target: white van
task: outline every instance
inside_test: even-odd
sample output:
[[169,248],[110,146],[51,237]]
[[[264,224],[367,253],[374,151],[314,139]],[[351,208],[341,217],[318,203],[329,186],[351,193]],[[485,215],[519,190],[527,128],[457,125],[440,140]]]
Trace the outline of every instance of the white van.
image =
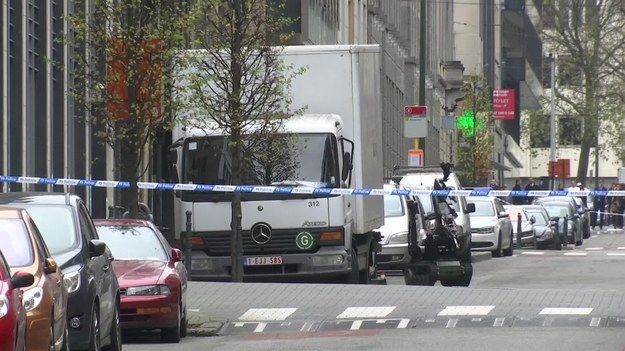
[[[436,180],[444,178],[442,170],[437,170],[433,168],[411,167],[407,168],[396,168],[396,175],[401,178],[400,184],[405,187],[419,189],[433,189]],[[465,196],[451,196],[447,198],[447,202],[453,207],[457,214],[455,221],[458,231],[465,241],[460,245],[463,249],[469,247],[469,252],[465,253],[469,256],[468,259],[470,259],[470,247],[471,229],[469,213],[474,212],[475,208],[473,204],[468,204]],[[461,190],[462,187],[456,175],[452,171],[444,185],[453,190]]]

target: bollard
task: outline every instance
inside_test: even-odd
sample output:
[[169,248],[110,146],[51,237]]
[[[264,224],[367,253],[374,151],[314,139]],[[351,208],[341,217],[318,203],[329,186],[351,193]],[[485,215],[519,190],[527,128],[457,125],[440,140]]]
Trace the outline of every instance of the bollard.
[[560,232],[559,223],[559,217],[554,217],[550,218],[551,222],[554,223],[554,227],[553,229],[555,234],[554,235],[558,237],[562,245],[566,245],[562,242],[562,236]]
[[192,227],[191,229],[192,223],[191,217],[193,212],[189,211],[186,211],[186,229],[184,239],[184,254],[185,260],[184,264],[187,271],[188,280],[191,280],[192,272]]
[[521,248],[522,240],[522,217],[521,213],[518,213],[517,218],[517,248],[519,249]]
[[[568,240],[568,215],[565,215],[564,220],[563,229],[563,233],[564,241],[568,246],[569,241]],[[575,236],[575,234],[572,235]]]

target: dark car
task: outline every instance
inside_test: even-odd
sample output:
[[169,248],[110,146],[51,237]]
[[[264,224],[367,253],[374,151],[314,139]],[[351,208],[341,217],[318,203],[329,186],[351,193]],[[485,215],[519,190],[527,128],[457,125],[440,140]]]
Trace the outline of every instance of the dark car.
[[549,196],[547,197],[536,198],[534,201],[534,204],[543,204],[550,201],[566,201],[572,203],[576,211],[579,215],[580,229],[582,231],[582,235],[584,239],[590,238],[590,211],[584,204],[580,197],[568,196]]
[[187,272],[182,260],[182,253],[179,249],[171,247],[156,226],[151,221],[127,219],[96,219],[94,221],[100,236],[111,250],[115,258],[113,262],[114,270],[118,278],[121,291],[121,320],[123,329],[160,329],[162,340],[168,342],[179,342],[181,337],[186,336],[187,328],[186,298],[187,284]]
[[[572,203],[569,201],[548,201],[541,204],[547,211],[550,218],[557,217],[559,218],[559,229],[562,233],[566,232],[566,237],[568,243],[578,246],[582,245],[583,241],[583,237],[581,223],[579,214]],[[565,222],[566,224],[566,231],[565,230]]]
[[69,342],[71,350],[99,350],[102,345],[113,351],[121,350],[121,330],[119,318],[120,299],[118,281],[111,267],[113,258],[105,243],[100,240],[87,208],[79,196],[61,193],[24,193],[17,192],[0,194],[0,205],[25,208],[31,216],[42,235],[50,253],[64,274],[64,284],[69,294],[67,316],[69,327]]
[[546,209],[541,205],[522,205],[522,206],[529,217],[534,219],[533,225],[536,235],[536,242],[537,248],[550,247],[555,250],[562,250],[562,243],[554,222],[550,217]]

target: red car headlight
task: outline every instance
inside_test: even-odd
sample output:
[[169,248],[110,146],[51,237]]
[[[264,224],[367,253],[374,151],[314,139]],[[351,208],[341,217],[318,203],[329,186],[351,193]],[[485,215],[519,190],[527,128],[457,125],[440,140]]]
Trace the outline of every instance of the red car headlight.
[[170,289],[165,285],[150,285],[148,286],[144,286],[128,287],[126,290],[126,296],[135,296],[158,295],[170,295]]

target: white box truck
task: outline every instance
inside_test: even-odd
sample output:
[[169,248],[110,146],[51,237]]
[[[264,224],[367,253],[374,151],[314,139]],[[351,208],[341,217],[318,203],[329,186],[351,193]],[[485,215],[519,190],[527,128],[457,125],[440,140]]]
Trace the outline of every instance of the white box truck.
[[[268,184],[235,184],[255,186],[277,185],[294,187],[305,185],[321,188],[370,188],[381,189],[383,185],[382,138],[383,121],[380,78],[380,49],[378,45],[348,45],[314,46],[286,46],[280,56],[296,69],[303,67],[306,71],[292,80],[292,110],[306,106],[304,115],[290,118],[285,124],[285,132],[296,134],[298,142],[292,156],[297,179],[277,179]],[[339,281],[367,283],[377,279],[375,258],[380,249],[380,234],[374,230],[383,224],[383,196],[332,194],[322,191],[308,194],[242,192],[242,239],[244,267],[244,280],[287,280]],[[185,232],[185,213],[191,210],[193,243],[192,277],[209,280],[231,280],[231,192],[209,191],[179,191],[174,201],[176,237]],[[176,171],[180,183],[230,185],[228,174],[227,136],[216,131],[199,130],[178,125],[173,131]]]

